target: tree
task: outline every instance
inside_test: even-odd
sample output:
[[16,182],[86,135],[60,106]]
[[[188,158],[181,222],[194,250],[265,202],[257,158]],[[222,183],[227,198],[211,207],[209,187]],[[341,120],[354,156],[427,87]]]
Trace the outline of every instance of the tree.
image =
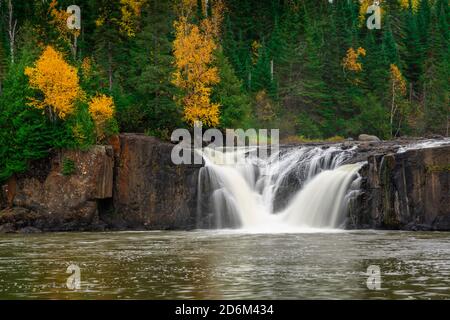
[[342,65],[344,69],[349,71],[358,72],[362,71],[363,67],[361,61],[360,63],[359,59],[362,55],[363,58],[366,54],[366,52],[364,48],[359,47],[357,50],[353,49],[354,48],[349,48],[346,55],[343,59],[342,61]]
[[97,141],[102,141],[106,137],[106,133],[107,127],[110,122],[114,117],[115,108],[113,98],[105,95],[99,95],[91,99],[89,103],[89,112],[95,124],[97,139]]
[[431,12],[430,21],[430,27],[428,39],[428,45],[422,81],[423,81],[423,104],[425,119],[426,130],[449,136],[450,116],[450,85],[448,80],[450,77],[450,52],[448,47],[450,39],[448,28],[448,0],[438,0],[435,4]]
[[51,24],[55,27],[58,32],[60,40],[64,43],[70,46],[73,58],[75,60],[77,56],[78,44],[78,38],[80,34],[80,30],[76,29],[69,29],[67,25],[67,21],[70,15],[66,10],[57,8],[58,4],[57,0],[52,0],[49,6],[49,11],[51,18]]
[[[402,97],[406,95],[407,90],[406,86],[406,82],[400,70],[395,64],[391,64],[390,69],[390,75],[391,97],[390,125],[391,129],[391,138],[397,135],[400,129],[401,123],[405,114],[405,109],[404,105],[401,100]],[[398,112],[400,118],[397,128],[394,127],[394,120]],[[394,133],[395,128],[396,129],[395,135]]]
[[171,3],[155,0],[147,2],[142,9],[142,22],[141,29],[132,40],[127,64],[118,66],[118,74],[121,78],[123,90],[128,93],[116,97],[117,116],[123,130],[145,132],[166,139],[170,139],[170,132],[183,125],[181,120],[182,116],[180,108],[172,98],[178,94],[177,89],[171,81],[171,76],[175,70],[172,52],[172,30],[175,17]]
[[[214,51],[218,48],[215,42],[211,19],[203,19],[200,27],[196,25],[189,23],[186,16],[180,16],[179,20],[175,22],[175,30],[176,37],[173,43],[176,70],[173,75],[173,83],[182,90],[183,95],[178,98],[179,103],[184,107],[184,118],[186,122],[193,126],[196,121],[200,121],[205,125],[213,127],[219,124],[219,103],[212,103],[210,99],[212,87],[220,81],[217,67],[213,66],[214,58]],[[184,10],[189,12],[188,8]]]
[[224,54],[223,50],[219,49],[216,54],[217,58],[216,59],[219,72],[220,82],[214,86],[211,97],[211,99],[221,105],[220,124],[221,128],[246,128],[250,126],[249,121],[251,114],[251,101],[249,96],[244,92],[242,82],[237,77],[233,68]]
[[17,18],[14,17],[14,7],[12,1],[13,0],[8,0],[8,34],[9,38],[10,54],[11,63],[14,64],[15,60],[15,52],[16,38],[18,30],[17,22],[18,22]]
[[113,91],[115,67],[116,67],[115,61],[119,50],[123,34],[120,27],[121,16],[120,7],[121,9],[120,0],[99,0],[94,8],[100,11],[95,21],[95,29],[94,33],[95,43],[95,54],[99,60],[99,64],[103,67],[107,74],[108,88],[111,93]]
[[15,63],[10,67],[5,77],[4,88],[0,100],[0,181],[4,181],[13,174],[23,172],[27,169],[29,161],[45,157],[51,149],[55,147],[64,146],[66,141],[66,128],[59,122],[51,122],[48,118],[44,116],[40,110],[27,106],[27,96],[32,94],[31,89],[28,85],[28,79],[24,71],[26,66],[32,62],[34,57],[29,51],[22,49],[16,57]]
[[46,110],[50,119],[53,121],[58,117],[63,119],[74,112],[76,100],[82,97],[84,93],[79,85],[79,79],[76,68],[68,64],[64,59],[61,53],[56,51],[53,47],[47,46],[44,50],[39,59],[35,62],[34,67],[26,67],[25,74],[29,77],[29,81],[31,88],[38,90],[42,93],[43,97],[42,99],[30,97],[29,105],[39,109]]
[[125,34],[129,37],[133,37],[136,35],[136,31],[138,26],[139,18],[141,15],[142,8],[148,0],[120,0],[121,10],[121,18],[119,24],[121,32]]

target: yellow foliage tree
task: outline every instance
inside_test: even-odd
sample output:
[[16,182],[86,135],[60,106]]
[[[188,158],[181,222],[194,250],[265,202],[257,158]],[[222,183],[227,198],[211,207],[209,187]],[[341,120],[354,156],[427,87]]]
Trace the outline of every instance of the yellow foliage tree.
[[92,72],[92,59],[89,57],[85,57],[82,61],[81,68],[82,74],[84,78],[88,78],[91,76]]
[[89,112],[95,124],[97,137],[97,140],[102,140],[105,136],[105,127],[108,121],[114,117],[115,108],[113,98],[105,95],[99,95],[91,99],[89,103]]
[[390,125],[391,127],[391,136],[394,136],[394,119],[398,111],[400,114],[400,121],[399,126],[400,128],[403,114],[404,116],[405,111],[403,107],[402,108],[403,104],[399,103],[399,98],[405,96],[407,92],[406,82],[400,70],[395,64],[390,64],[390,76],[391,98]]
[[251,47],[252,51],[252,55],[251,60],[252,58],[252,62],[253,66],[254,64],[255,66],[258,61],[259,57],[259,50],[262,46],[261,43],[255,40],[254,42],[253,40]]
[[[211,126],[217,126],[219,123],[219,104],[212,103],[210,99],[212,86],[220,82],[217,68],[213,66],[214,58],[214,51],[218,48],[215,39],[220,29],[214,24],[221,20],[214,20],[207,18],[200,23],[200,27],[188,22],[187,16],[181,16],[175,23],[175,33],[176,37],[173,44],[176,70],[173,75],[173,83],[183,91],[183,95],[178,102],[184,106],[184,118],[186,122],[193,126],[196,121],[201,121],[204,125]],[[190,14],[195,3],[191,0],[182,0],[181,6],[187,6],[187,8],[178,8],[181,14]]]
[[29,78],[29,83],[31,88],[41,91],[43,95],[43,100],[38,100],[30,97],[29,105],[47,111],[51,120],[54,121],[56,116],[63,119],[68,115],[72,114],[75,108],[75,101],[85,95],[79,85],[79,79],[76,68],[67,63],[61,53],[57,51],[51,46],[47,46],[39,58],[35,63],[34,67],[27,67],[24,72]]
[[[399,0],[401,6],[406,9],[407,7],[408,9],[410,4],[409,2],[410,0]],[[411,0],[411,3],[413,10],[415,10],[417,9],[419,4],[419,0]]]
[[348,48],[346,56],[343,58],[342,65],[345,70],[353,71],[354,72],[358,72],[362,71],[362,63],[358,61],[361,56],[363,57],[366,55],[366,51],[364,48],[360,47],[356,50],[352,48]]
[[143,7],[147,0],[120,0],[121,8],[121,19],[119,22],[120,31],[125,34],[129,37],[134,37],[136,33],[138,19],[141,15],[142,6]]

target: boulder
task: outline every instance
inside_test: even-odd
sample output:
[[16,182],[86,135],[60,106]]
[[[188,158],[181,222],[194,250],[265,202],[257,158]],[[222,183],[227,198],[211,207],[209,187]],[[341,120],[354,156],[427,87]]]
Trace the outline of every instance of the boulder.
[[359,141],[368,142],[381,142],[381,141],[377,136],[364,134],[360,134],[358,138]]

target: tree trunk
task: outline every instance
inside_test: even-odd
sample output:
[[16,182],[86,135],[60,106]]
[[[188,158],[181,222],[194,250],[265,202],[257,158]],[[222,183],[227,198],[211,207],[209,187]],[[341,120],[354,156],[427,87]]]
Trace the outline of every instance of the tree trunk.
[[8,2],[8,17],[9,15],[8,24],[8,31],[10,47],[10,51],[11,63],[14,64],[15,60],[15,40],[17,33],[17,19],[13,19],[13,8],[12,1],[10,0]]
[[393,82],[392,85],[392,97],[391,108],[390,121],[391,135],[391,139],[393,136],[393,123],[395,111],[395,87]]
[[108,67],[109,85],[109,90],[111,93],[113,86],[113,81],[112,60],[111,43],[112,42],[108,41]]
[[75,33],[74,36],[74,40],[72,46],[72,52],[74,61],[76,61],[77,57],[77,50],[78,46],[77,45],[78,41],[78,37]]

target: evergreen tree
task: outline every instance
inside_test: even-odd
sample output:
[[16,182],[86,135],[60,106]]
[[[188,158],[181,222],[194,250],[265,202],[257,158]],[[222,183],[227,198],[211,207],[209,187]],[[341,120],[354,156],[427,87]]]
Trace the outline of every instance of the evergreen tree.
[[231,65],[221,49],[216,54],[216,63],[219,70],[219,76],[221,80],[214,88],[212,96],[212,100],[219,103],[221,107],[220,112],[221,116],[220,121],[220,126],[223,128],[250,128],[251,104],[250,97],[244,92],[242,82],[237,77]]

